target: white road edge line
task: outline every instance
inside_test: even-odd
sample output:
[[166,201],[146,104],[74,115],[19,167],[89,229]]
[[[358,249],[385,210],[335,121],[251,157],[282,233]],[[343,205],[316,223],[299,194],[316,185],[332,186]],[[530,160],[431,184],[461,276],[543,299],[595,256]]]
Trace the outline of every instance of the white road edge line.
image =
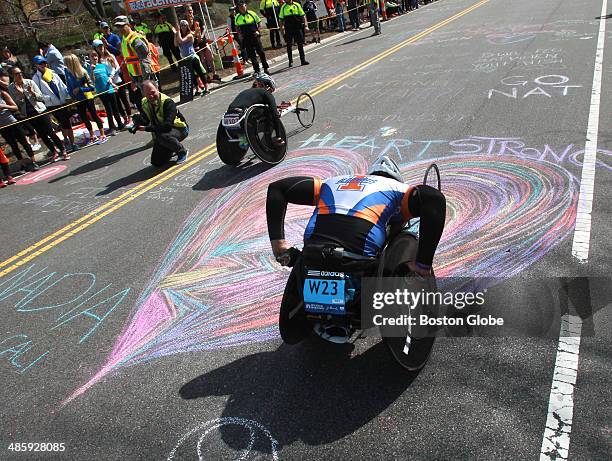
[[582,263],[586,263],[588,259],[590,242],[592,205],[593,201],[598,137],[599,117],[605,37],[607,6],[607,0],[603,0],[599,32],[596,53],[592,90],[584,156],[580,187],[576,221],[572,247],[572,255]]
[[[569,456],[570,437],[573,418],[574,390],[577,378],[582,325],[581,317],[567,314],[562,317],[558,346],[549,401],[548,412],[539,461],[567,460]],[[604,51],[607,8],[607,0],[603,0],[596,53],[590,108],[576,221],[572,250],[572,254],[581,263],[587,263],[589,253],[592,209],[598,138],[599,116]]]

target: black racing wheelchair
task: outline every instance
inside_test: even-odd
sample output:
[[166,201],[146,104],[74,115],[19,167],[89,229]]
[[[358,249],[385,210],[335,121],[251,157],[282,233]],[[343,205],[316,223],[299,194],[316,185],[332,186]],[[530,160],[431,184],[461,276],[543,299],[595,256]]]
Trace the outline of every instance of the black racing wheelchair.
[[[263,162],[270,165],[275,165],[283,161],[287,152],[287,133],[282,123],[280,125],[281,133],[276,133],[267,111],[267,107],[263,104],[256,104],[244,110],[234,109],[225,113],[218,127],[216,139],[217,152],[223,163],[234,166],[239,165],[250,148],[255,155]],[[298,121],[302,128],[309,128],[314,122],[316,112],[313,98],[307,93],[301,93],[295,103],[283,103],[277,106],[280,118],[288,113],[294,113],[297,117]],[[277,136],[286,141],[282,147],[277,146],[272,142]]]
[[[437,291],[435,277],[424,278],[409,272],[406,265],[407,261],[416,261],[419,221],[417,217],[398,229],[388,229],[387,243],[378,257],[368,257],[349,252],[332,244],[305,243],[303,250],[295,248],[290,249],[292,270],[284,291],[279,317],[279,329],[283,341],[288,344],[297,344],[314,333],[325,341],[340,344],[355,341],[363,337],[362,312],[362,281],[366,276],[375,281],[378,288],[385,277],[392,277],[404,287],[403,281],[410,280],[409,284],[414,290]],[[380,328],[382,340],[397,363],[407,371],[417,371],[426,364],[435,340],[435,331],[428,330],[425,335],[423,328],[413,328],[409,325],[390,335]],[[429,172],[434,168],[438,181],[438,189],[440,189],[440,177],[438,167],[433,163],[427,170],[424,181],[426,185]],[[430,316],[439,314],[439,306],[429,306],[427,312]]]

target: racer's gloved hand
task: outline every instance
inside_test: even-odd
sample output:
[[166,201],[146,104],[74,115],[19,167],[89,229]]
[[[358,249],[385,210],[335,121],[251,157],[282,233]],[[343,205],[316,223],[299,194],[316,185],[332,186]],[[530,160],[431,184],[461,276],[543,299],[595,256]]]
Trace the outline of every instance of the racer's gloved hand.
[[127,130],[132,134],[135,134],[138,130],[138,126],[134,125],[132,126]]
[[293,267],[295,264],[300,253],[298,249],[291,247],[285,252],[276,258],[277,262],[283,266]]

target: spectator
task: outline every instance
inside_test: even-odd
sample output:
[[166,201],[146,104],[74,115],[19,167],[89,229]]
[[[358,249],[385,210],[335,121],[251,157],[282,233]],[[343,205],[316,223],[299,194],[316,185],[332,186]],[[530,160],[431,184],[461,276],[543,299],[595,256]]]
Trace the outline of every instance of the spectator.
[[111,68],[104,63],[100,62],[98,54],[92,50],[89,54],[92,78],[96,92],[100,98],[104,106],[109,126],[109,135],[114,137],[117,129],[122,131],[126,125],[120,116],[115,92],[117,87],[113,81],[115,70]]
[[36,69],[32,79],[40,90],[43,96],[43,102],[47,108],[47,111],[52,113],[57,120],[60,126],[68,152],[73,152],[79,149],[75,142],[74,135],[70,119],[71,115],[69,110],[64,106],[69,96],[67,88],[65,84],[54,71],[48,68],[47,61],[43,56],[38,55],[33,58],[33,63]]
[[99,62],[106,65],[113,76],[113,83],[115,86],[115,94],[119,113],[125,121],[125,125],[129,125],[132,123],[131,118],[131,106],[126,95],[126,91],[130,84],[123,84],[123,73],[118,61],[113,54],[112,55],[102,42],[94,41],[94,49],[98,55]]
[[105,22],[100,22],[100,29],[102,33],[100,38],[99,38],[102,42],[115,57],[121,56],[121,38],[116,34],[112,33],[109,24]]
[[12,53],[8,47],[4,46],[0,50],[0,66],[10,75],[13,67],[18,67],[22,69],[24,68],[23,63],[14,55]]
[[306,16],[306,20],[311,31],[311,43],[320,43],[320,35],[319,20],[317,16],[317,6],[314,0],[305,0],[303,7]]
[[381,35],[381,26],[379,12],[380,4],[380,0],[369,0],[368,6],[371,26],[374,27],[374,32],[372,35]]
[[0,188],[3,188],[9,185],[15,184],[16,182],[10,173],[9,163],[8,159],[4,153],[1,147],[0,150],[0,166],[5,178],[0,178]]
[[269,31],[272,48],[282,48],[278,19],[279,9],[280,11],[278,0],[260,0],[260,13],[266,17],[266,25]]
[[183,61],[185,65],[190,66],[195,77],[199,77],[203,83],[204,87],[201,92],[201,96],[205,96],[208,92],[206,73],[199,58],[194,49],[194,37],[186,20],[180,20],[179,31],[173,28],[175,44],[179,47],[182,58],[187,58]]
[[304,41],[304,32],[309,30],[305,20],[305,14],[300,4],[296,3],[292,0],[286,0],[280,10],[279,18],[281,19],[284,34],[287,45],[288,64],[291,68],[293,64],[292,53],[292,46],[294,41],[296,42],[302,66],[310,64],[306,61],[303,47]]
[[415,10],[419,8],[419,1],[417,0],[410,0],[411,4],[411,10]]
[[[105,134],[103,123],[96,111],[94,100],[94,88],[93,83],[87,72],[82,66],[77,56],[73,54],[65,56],[67,87],[69,92],[75,100],[79,101],[76,107],[81,121],[84,123],[89,134],[89,143],[103,143],[107,141]],[[95,135],[91,121],[94,121],[98,126],[99,136]]]
[[121,33],[122,37],[121,48],[122,46],[122,55],[124,59],[127,70],[131,80],[131,88],[134,93],[137,105],[141,104],[142,96],[140,88],[144,80],[156,80],[152,68],[151,55],[147,40],[141,35],[131,29],[127,16],[119,16],[115,18],[114,24]]
[[22,70],[18,67],[14,67],[12,75],[14,80],[9,86],[9,93],[17,105],[21,114],[29,118],[29,122],[40,137],[49,150],[52,161],[58,161],[60,153],[64,160],[69,160],[69,156],[62,141],[57,135],[53,129],[50,116],[45,113],[47,109],[44,103],[44,97],[40,90],[34,81],[29,79],[24,78]]
[[238,0],[238,12],[235,19],[239,34],[248,56],[252,63],[254,71],[259,74],[260,68],[257,58],[259,55],[265,73],[268,73],[269,66],[267,62],[263,46],[261,42],[259,29],[261,21],[258,15],[251,10],[247,10],[246,0]]
[[151,157],[152,166],[160,167],[169,162],[173,155],[177,154],[177,163],[183,163],[187,158],[188,152],[181,142],[186,138],[189,132],[189,128],[184,117],[177,108],[173,100],[158,90],[154,82],[147,80],[142,85],[145,96],[141,102],[142,109],[141,113],[134,117],[135,126],[130,130],[133,134],[137,131],[146,131],[152,133],[153,141],[153,149]]
[[48,67],[54,72],[66,83],[65,71],[66,67],[64,62],[64,58],[61,53],[54,45],[44,42],[39,42],[38,45],[41,51],[41,54],[47,59]]
[[345,4],[344,0],[336,0],[335,5],[335,10],[337,17],[338,28],[338,32],[344,32],[345,30],[345,19],[344,14],[345,8]]
[[180,61],[180,52],[178,48],[174,43],[173,26],[166,19],[164,15],[160,12],[157,16],[157,23],[153,30],[158,43],[162,49],[163,54],[168,61],[172,70],[176,72],[177,71],[177,67],[173,60]]
[[336,21],[335,0],[324,0],[325,5],[327,13],[326,19],[327,25],[327,30],[331,31],[335,29]]
[[221,77],[216,74],[213,55],[207,39],[204,33],[203,22],[201,19],[194,16],[192,5],[188,5],[185,7],[186,15],[186,19],[189,25],[189,27],[194,36],[194,48],[198,54],[208,73],[212,75],[212,78],[208,76],[207,78],[209,83],[213,80],[221,81]]
[[358,4],[358,0],[348,0],[348,8],[349,18],[351,23],[351,27],[354,32],[360,29],[359,10]]
[[13,155],[19,160],[22,170],[24,166],[23,157],[19,148],[18,143],[22,146],[31,160],[31,163],[28,168],[31,172],[41,169],[34,160],[34,153],[29,143],[27,142],[25,134],[20,124],[17,123],[17,119],[12,114],[18,110],[17,106],[6,91],[0,89],[0,133],[11,148]]

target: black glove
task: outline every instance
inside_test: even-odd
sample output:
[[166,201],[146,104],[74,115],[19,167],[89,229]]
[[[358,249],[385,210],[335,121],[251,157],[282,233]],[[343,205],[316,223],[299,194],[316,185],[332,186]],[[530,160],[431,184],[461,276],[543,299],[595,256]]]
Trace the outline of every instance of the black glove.
[[127,130],[132,134],[135,134],[137,132],[138,128],[138,126],[134,125],[132,126]]

